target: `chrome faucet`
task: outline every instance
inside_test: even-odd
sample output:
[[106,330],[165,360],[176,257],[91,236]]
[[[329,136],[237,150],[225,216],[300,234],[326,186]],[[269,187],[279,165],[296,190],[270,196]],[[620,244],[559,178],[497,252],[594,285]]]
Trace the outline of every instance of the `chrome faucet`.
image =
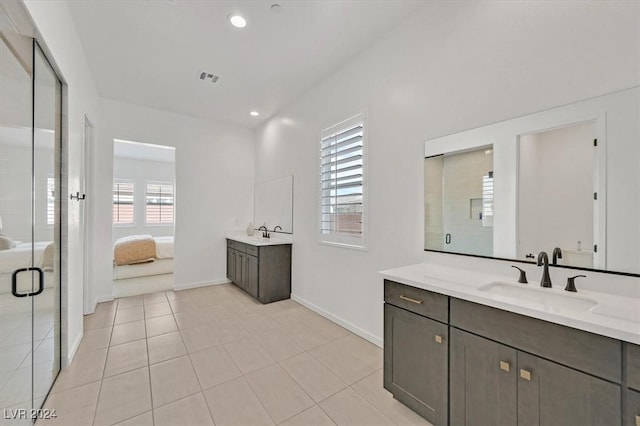
[[270,238],[270,235],[268,230],[266,226],[263,225],[258,228],[258,230],[262,230],[263,232],[262,238]]
[[562,251],[559,247],[555,247],[552,254],[552,264],[555,265],[557,264],[557,260],[560,259],[562,259]]
[[540,285],[542,287],[551,288],[552,284],[549,273],[549,261],[548,256],[546,252],[543,251],[538,254],[537,261],[537,266],[543,266],[543,273]]
[[275,226],[273,231],[271,232],[277,232],[278,228],[282,231],[282,227],[278,225],[276,226]]

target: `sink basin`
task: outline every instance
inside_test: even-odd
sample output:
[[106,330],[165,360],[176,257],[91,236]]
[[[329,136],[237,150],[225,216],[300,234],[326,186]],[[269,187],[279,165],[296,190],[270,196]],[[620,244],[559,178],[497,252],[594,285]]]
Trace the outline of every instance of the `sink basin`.
[[524,285],[518,285],[498,282],[494,282],[479,288],[480,291],[515,300],[527,306],[533,306],[544,311],[554,313],[581,313],[591,311],[598,303],[593,300],[580,297],[576,295],[567,295],[559,294],[550,289],[540,288],[531,288]]

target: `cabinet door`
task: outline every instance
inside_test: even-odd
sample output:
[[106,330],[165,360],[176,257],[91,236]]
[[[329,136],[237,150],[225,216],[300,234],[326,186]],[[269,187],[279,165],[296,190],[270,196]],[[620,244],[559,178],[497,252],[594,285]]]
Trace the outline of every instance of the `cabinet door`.
[[482,426],[517,426],[517,350],[481,337],[451,327],[450,336],[450,425],[469,426],[475,425]]
[[245,285],[246,283],[245,289],[249,294],[258,299],[258,257],[250,255],[246,255],[245,270]]
[[628,389],[625,392],[625,414],[623,424],[623,426],[640,426],[640,392],[636,392],[632,390]]
[[522,352],[518,352],[518,426],[617,426],[621,424],[621,390],[620,386]]
[[437,426],[447,425],[448,363],[448,326],[389,304],[384,304],[384,387],[392,393],[395,398]]
[[245,255],[239,252],[236,252],[235,265],[235,279],[234,283],[236,283],[240,288],[245,289],[244,275],[245,275],[244,271]]
[[235,281],[235,252],[233,249],[227,248],[227,264],[226,269],[227,267],[226,275],[229,280],[233,282]]

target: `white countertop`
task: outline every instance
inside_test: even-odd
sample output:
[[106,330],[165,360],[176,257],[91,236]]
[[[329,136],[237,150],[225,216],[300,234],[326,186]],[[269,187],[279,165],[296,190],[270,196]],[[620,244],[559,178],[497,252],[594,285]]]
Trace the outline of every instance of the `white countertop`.
[[224,234],[226,238],[243,243],[255,246],[266,246],[275,245],[292,244],[293,240],[292,234],[274,233],[270,231],[270,238],[262,238],[262,231],[255,231],[254,236],[248,236],[245,231],[228,231]]
[[[565,282],[555,283],[553,288],[541,288],[537,280],[530,279],[529,284],[517,284],[517,271],[511,276],[502,276],[426,263],[379,271],[384,278],[404,284],[461,299],[551,322],[640,345],[640,298],[628,297],[580,289],[580,282],[575,282],[579,292],[573,293],[564,291]],[[561,309],[550,309],[525,297],[508,297],[481,290],[495,281],[518,288],[539,292],[544,296],[554,294],[562,297],[579,298],[597,302],[596,306],[585,312],[576,312]]]

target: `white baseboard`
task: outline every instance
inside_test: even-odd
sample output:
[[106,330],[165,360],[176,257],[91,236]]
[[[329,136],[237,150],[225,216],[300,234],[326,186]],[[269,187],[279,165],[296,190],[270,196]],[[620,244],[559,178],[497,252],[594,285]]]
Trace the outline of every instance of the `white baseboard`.
[[178,284],[174,284],[173,290],[177,291],[189,289],[209,286],[214,285],[218,285],[230,283],[230,282],[227,278],[222,279],[206,281],[191,283]]
[[383,339],[380,338],[345,320],[296,295],[292,293],[290,298],[322,316],[343,327],[377,346],[381,348],[383,347]]
[[[95,298],[94,303],[96,304],[104,302],[109,302],[114,300],[114,299],[113,295],[102,295],[104,296],[99,296]],[[95,306],[94,304],[94,308],[95,310]]]
[[76,354],[80,344],[83,337],[83,333],[81,332],[76,339],[67,354],[66,361],[65,365],[61,366],[64,370],[64,368],[68,368],[71,364]]

